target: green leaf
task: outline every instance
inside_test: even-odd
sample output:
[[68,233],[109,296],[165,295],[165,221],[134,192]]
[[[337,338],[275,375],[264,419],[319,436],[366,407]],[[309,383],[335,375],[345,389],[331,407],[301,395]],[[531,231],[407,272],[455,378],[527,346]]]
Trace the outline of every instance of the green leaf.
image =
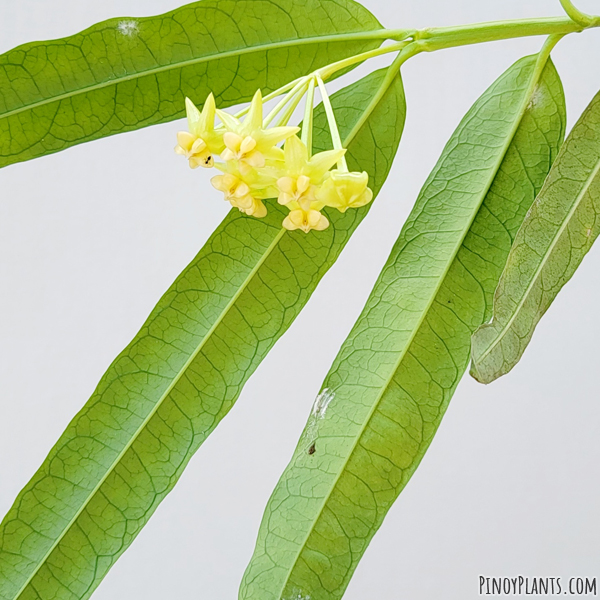
[[69,38],[26,44],[0,56],[0,167],[56,152],[80,143],[183,117],[185,95],[201,104],[211,90],[220,106],[228,106],[249,100],[258,87],[269,92],[319,67],[377,46],[384,37],[380,24],[372,14],[354,0],[306,0],[300,3],[293,0],[203,0],[156,17],[110,19]]
[[417,201],[361,315],[341,349],[325,381],[291,461],[271,497],[260,530],[255,553],[243,579],[240,598],[244,600],[329,600],[341,598],[361,557],[395,499],[407,483],[430,444],[458,382],[468,365],[471,334],[484,320],[514,235],[541,185],[563,138],[565,113],[561,82],[547,54],[520,59],[478,99],[452,136]]
[[473,336],[471,375],[482,383],[488,383],[509,372],[519,361],[531,339],[538,323],[562,288],[573,275],[600,232],[598,216],[600,212],[600,93],[592,101],[570,134],[554,164],[546,182],[519,230],[494,297],[493,320],[479,329]]
[[[271,201],[267,218],[258,221],[233,210],[160,301],[136,337],[108,369],[90,400],[73,420],[35,476],[22,491],[0,527],[0,599],[7,600],[87,599],[117,559],[128,547],[168,492],[172,489],[193,454],[234,404],[246,380],[301,310],[325,272],[333,264],[349,238],[368,211],[368,207],[344,213],[329,211],[330,229],[317,233],[287,232],[280,227],[286,209]],[[332,96],[351,163],[369,172],[375,193],[382,187],[397,149],[405,118],[404,93],[399,75],[376,72]],[[318,150],[331,147],[324,112],[319,106],[315,112],[315,145]]]

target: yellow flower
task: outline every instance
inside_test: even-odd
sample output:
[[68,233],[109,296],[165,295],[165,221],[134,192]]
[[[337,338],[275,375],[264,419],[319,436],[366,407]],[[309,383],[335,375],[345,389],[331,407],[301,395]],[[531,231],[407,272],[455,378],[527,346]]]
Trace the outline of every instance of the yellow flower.
[[344,154],[346,150],[332,150],[319,153],[309,158],[307,146],[295,135],[286,140],[284,151],[284,161],[282,169],[285,174],[277,179],[277,186],[279,191],[278,202],[290,208],[290,214],[283,220],[283,226],[290,230],[301,229],[306,233],[313,229],[319,231],[328,227],[329,222],[325,216],[321,214],[320,210],[324,205],[317,197],[317,191],[328,171]]
[[289,176],[280,177],[277,181],[277,185],[279,190],[278,201],[280,204],[287,205],[293,202],[296,203],[305,210],[309,209],[311,204],[316,200],[315,195],[315,185],[311,183],[310,178],[305,175],[301,175],[296,178]]
[[277,187],[279,188],[278,203],[285,205],[296,202],[306,212],[316,200],[316,189],[322,182],[327,172],[344,154],[346,150],[334,150],[321,152],[309,158],[307,146],[295,135],[286,140],[284,151],[284,162],[281,168],[285,174],[277,180]]
[[327,206],[336,208],[343,213],[349,208],[358,208],[367,204],[373,199],[373,193],[371,189],[367,187],[368,181],[368,174],[365,172],[343,172],[336,169],[330,172],[327,178],[316,194],[317,199]]
[[234,174],[226,173],[227,174],[215,176],[211,180],[211,184],[218,190],[224,193],[225,200],[229,201],[232,206],[245,210],[253,206],[253,198],[250,192],[250,187]]
[[254,197],[251,192],[249,186],[233,174],[226,174],[217,176],[211,179],[212,185],[218,190],[223,192],[225,198],[230,204],[246,214],[260,218],[266,216],[267,210],[261,199]]
[[254,173],[244,178],[234,166],[229,165],[218,164],[214,165],[225,174],[213,177],[211,180],[212,185],[218,190],[223,192],[225,200],[229,202],[234,207],[245,213],[259,218],[263,217],[267,214],[267,210],[262,201],[263,198],[273,197],[273,187],[271,179],[266,176]]
[[329,226],[329,220],[318,210],[311,209],[307,210],[300,209],[290,210],[289,215],[283,220],[283,227],[289,230],[293,230],[300,229],[306,233],[307,233],[311,230],[321,231],[325,229]]
[[196,137],[188,132],[177,132],[177,138],[178,144],[175,148],[175,153],[185,156],[188,160],[190,168],[194,169],[200,166],[208,168],[212,167],[214,163],[213,157],[205,142],[201,139]]
[[300,131],[298,127],[274,127],[265,129],[263,125],[263,105],[261,93],[259,89],[254,96],[250,106],[249,113],[243,121],[221,110],[216,111],[226,130],[223,136],[224,148],[220,156],[226,161],[236,161],[241,175],[247,175],[253,169],[262,169],[266,164],[268,159],[277,160],[283,160],[283,151],[275,145]]
[[257,198],[253,198],[253,204],[250,208],[246,209],[241,209],[241,211],[250,216],[253,216],[257,218],[264,218],[267,214],[267,209],[261,199]]
[[222,133],[215,130],[214,125],[216,107],[212,93],[208,96],[201,113],[190,99],[186,97],[186,108],[189,132],[178,132],[177,137],[178,144],[175,148],[175,152],[186,157],[191,168],[204,167],[212,167],[214,163],[213,155],[221,152],[223,148]]
[[[246,214],[261,218],[268,214],[263,199],[275,198],[290,211],[282,226],[289,230],[301,230],[307,233],[312,230],[322,231],[329,226],[329,220],[320,212],[326,205],[344,212],[349,208],[357,208],[369,203],[374,195],[368,184],[368,173],[348,172],[343,157],[346,152],[344,148],[317,153],[313,156],[297,135],[299,127],[266,127],[263,117],[263,100],[259,89],[252,100],[246,117],[242,120],[216,108],[213,95],[209,94],[201,111],[186,97],[186,104],[189,132],[178,132],[175,151],[187,158],[192,168],[216,166],[222,173],[211,179],[212,186],[223,193],[226,201]],[[222,125],[215,129],[215,116],[219,117]],[[214,155],[220,155],[224,163],[214,162]],[[337,162],[340,168],[331,170]],[[277,145],[285,141],[283,149]]]

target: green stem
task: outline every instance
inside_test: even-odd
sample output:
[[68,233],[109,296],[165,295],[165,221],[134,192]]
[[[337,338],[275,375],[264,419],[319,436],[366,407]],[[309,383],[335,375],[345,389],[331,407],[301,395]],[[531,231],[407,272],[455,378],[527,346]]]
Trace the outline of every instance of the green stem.
[[[369,39],[395,40],[395,42],[336,62],[321,68],[313,73],[295,80],[264,97],[266,101],[287,92],[286,96],[267,117],[267,123],[271,122],[298,90],[310,77],[317,76],[324,80],[343,69],[374,57],[403,50],[408,47],[413,47],[410,56],[422,51],[429,52],[447,48],[523,37],[545,35],[557,35],[562,36],[572,33],[579,33],[586,29],[600,26],[600,17],[587,15],[576,9],[570,0],[560,0],[568,16],[532,19],[511,20],[479,23],[449,27],[431,28],[419,30],[404,29],[394,30],[383,29],[379,31],[369,32]],[[243,109],[237,116],[245,114],[248,109]],[[413,46],[418,45],[418,52]]]
[[[306,76],[298,78],[265,96],[265,101],[286,93],[284,97],[265,119],[265,125],[269,125],[291,100],[292,101],[279,121],[287,122],[300,101],[309,81],[315,77],[324,96],[324,106],[330,105],[323,81],[339,71],[374,57],[394,52],[401,51],[393,64],[399,66],[409,58],[420,52],[429,52],[447,48],[523,37],[544,35],[560,37],[600,26],[600,16],[592,16],[579,11],[570,0],[560,0],[562,5],[568,16],[533,19],[511,20],[479,23],[450,27],[430,28],[419,30],[400,29],[396,30],[383,29],[353,36],[368,39],[395,40],[390,44],[383,44],[376,49],[358,54],[325,66]],[[330,127],[338,128],[332,112],[328,116]],[[247,107],[236,114],[239,118],[248,112]],[[303,134],[303,139],[309,134]]]
[[[278,96],[291,90],[301,82],[301,81],[306,78],[302,77],[288,83],[274,91],[263,97],[263,103],[275,98]],[[233,115],[237,118],[239,118],[247,114],[250,109],[250,105],[245,107]]]
[[394,61],[388,68],[385,76],[376,94],[372,99],[369,105],[346,138],[346,144],[353,139],[362,128],[374,109],[379,103],[381,99],[392,83],[402,65],[410,58],[423,51],[416,43],[411,43],[406,48],[401,51]]
[[[322,102],[325,110],[332,139],[334,149],[339,150],[343,149],[343,147],[337,123],[332,105],[324,83],[321,77],[317,74],[316,78],[322,98]],[[343,155],[338,162],[338,168],[342,171],[347,172],[348,169],[345,157]]]
[[[273,109],[267,118],[270,118],[270,122],[276,114],[280,111],[297,89],[308,79],[313,77],[318,74],[324,79],[328,78],[339,70],[367,60],[371,58],[400,50],[410,42],[405,41],[383,46],[336,62],[321,68],[311,74],[296,79],[281,87],[262,98],[264,102],[268,101],[284,93],[288,92],[287,96]],[[391,36],[412,36],[416,31],[400,30],[396,31],[392,30],[385,30],[392,40]],[[247,107],[236,113],[237,117],[243,116],[248,112],[249,108]]]
[[[410,41],[403,40],[386,46],[380,46],[379,48],[356,55],[336,62],[321,68],[314,73],[319,76],[324,80],[328,78],[338,71],[345,68],[375,57],[400,50],[410,43]],[[417,32],[413,30],[412,32],[407,31],[406,34],[412,36]]]
[[[483,23],[461,26],[425,29],[417,31],[414,36],[414,40],[419,43],[424,51],[433,51],[446,48],[522,37],[544,35],[563,35],[580,32],[587,28],[575,22],[569,18],[559,17],[552,18],[514,20]],[[600,25],[595,19],[589,27],[595,27]]]
[[593,17],[582,12],[577,9],[570,0],[560,0],[562,6],[565,11],[571,20],[585,28],[593,26],[598,17]]
[[570,0],[560,0],[569,17],[556,17],[488,22],[448,27],[430,28],[419,30],[387,30],[387,39],[397,41],[393,44],[383,45],[376,49],[353,56],[321,68],[316,73],[325,79],[342,69],[373,57],[400,50],[417,42],[423,51],[430,51],[459,46],[524,37],[546,35],[564,35],[581,32],[586,29],[600,26],[600,17],[587,15],[576,9]]
[[292,86],[284,97],[272,110],[267,116],[264,120],[264,127],[268,126],[281,111],[285,106],[306,84],[308,77],[303,77],[292,82]]
[[315,78],[310,78],[309,85],[305,103],[305,112],[302,127],[301,138],[308,150],[309,159],[312,154],[313,115],[315,83]]
[[554,35],[550,35],[546,40],[539,53],[538,63],[543,61],[544,67],[551,53],[551,52],[559,41],[565,36],[561,34],[556,34]]
[[[293,94],[290,93],[289,103],[281,115],[277,123],[277,126],[283,126],[287,125],[295,110],[304,96],[310,81],[306,77],[305,79]],[[264,124],[268,124],[266,120]]]
[[400,50],[414,43],[418,43],[422,51],[430,51],[459,46],[524,37],[546,35],[564,35],[581,32],[586,29],[600,26],[600,17],[587,15],[577,10],[570,0],[560,0],[569,17],[555,17],[532,19],[511,20],[479,23],[449,27],[430,28],[419,30],[387,30],[387,39],[396,40],[393,44],[383,45],[376,49],[353,56],[319,69],[316,73],[325,79],[342,69],[373,57]]

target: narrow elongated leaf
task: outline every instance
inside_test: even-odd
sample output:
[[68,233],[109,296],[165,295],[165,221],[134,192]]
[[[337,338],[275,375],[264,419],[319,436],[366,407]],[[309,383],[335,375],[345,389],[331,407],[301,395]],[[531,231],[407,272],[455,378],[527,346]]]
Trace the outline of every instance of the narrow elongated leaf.
[[271,497],[260,530],[256,550],[244,577],[240,597],[244,600],[333,600],[341,597],[361,557],[388,510],[417,467],[433,437],[456,386],[468,364],[471,333],[483,322],[515,232],[541,185],[563,138],[565,116],[562,86],[554,68],[545,56],[524,58],[511,67],[476,102],[453,135],[423,189],[361,315],[332,366],[293,457]]
[[600,229],[598,217],[600,210],[600,93],[592,101],[568,137],[540,193],[519,230],[495,295],[492,322],[483,326],[473,335],[471,375],[480,382],[488,383],[509,372],[519,361],[532,337],[538,323],[561,289],[570,279],[598,236]]
[[[255,220],[233,210],[164,296],[134,340],[112,364],[89,401],[71,423],[37,473],[21,493],[0,527],[0,599],[87,599],[118,557],[123,553],[176,482],[192,455],[233,405],[244,384],[278,338],[288,328],[369,208],[328,214],[332,227],[316,235],[282,230],[283,209],[271,201],[267,218]],[[377,72],[332,96],[351,160],[369,172],[375,192],[381,188],[397,149],[406,113],[401,78]],[[324,114],[319,106],[315,116],[315,147],[322,149],[330,147]]]
[[294,78],[326,64],[376,46],[381,40],[381,26],[372,14],[354,0],[307,0],[300,3],[293,0],[204,0],[156,17],[111,19],[65,39],[26,44],[0,56],[0,167],[52,153],[80,143],[183,117],[185,95],[201,104],[211,90],[221,106],[233,105],[250,99],[258,87],[274,90]]

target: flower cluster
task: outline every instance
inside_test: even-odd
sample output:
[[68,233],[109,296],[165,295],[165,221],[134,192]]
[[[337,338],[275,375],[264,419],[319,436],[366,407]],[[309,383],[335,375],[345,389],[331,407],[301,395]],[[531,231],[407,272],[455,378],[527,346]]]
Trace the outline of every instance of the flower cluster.
[[[348,172],[343,157],[346,151],[342,148],[325,151],[313,155],[297,135],[301,129],[288,126],[266,127],[263,118],[263,99],[259,89],[255,95],[243,120],[216,108],[213,94],[209,95],[201,111],[187,98],[186,103],[189,132],[178,132],[175,151],[188,159],[191,168],[214,167],[223,173],[212,178],[211,184],[224,194],[225,200],[245,214],[260,218],[268,213],[263,200],[277,198],[278,203],[288,208],[289,212],[282,225],[289,230],[299,229],[307,233],[311,230],[323,230],[329,226],[329,221],[321,211],[326,206],[344,212],[349,208],[357,208],[370,202],[374,194],[368,186],[368,173]],[[222,123],[215,128],[215,117]],[[214,161],[219,155],[223,162]],[[337,162],[338,168],[331,170]]]

